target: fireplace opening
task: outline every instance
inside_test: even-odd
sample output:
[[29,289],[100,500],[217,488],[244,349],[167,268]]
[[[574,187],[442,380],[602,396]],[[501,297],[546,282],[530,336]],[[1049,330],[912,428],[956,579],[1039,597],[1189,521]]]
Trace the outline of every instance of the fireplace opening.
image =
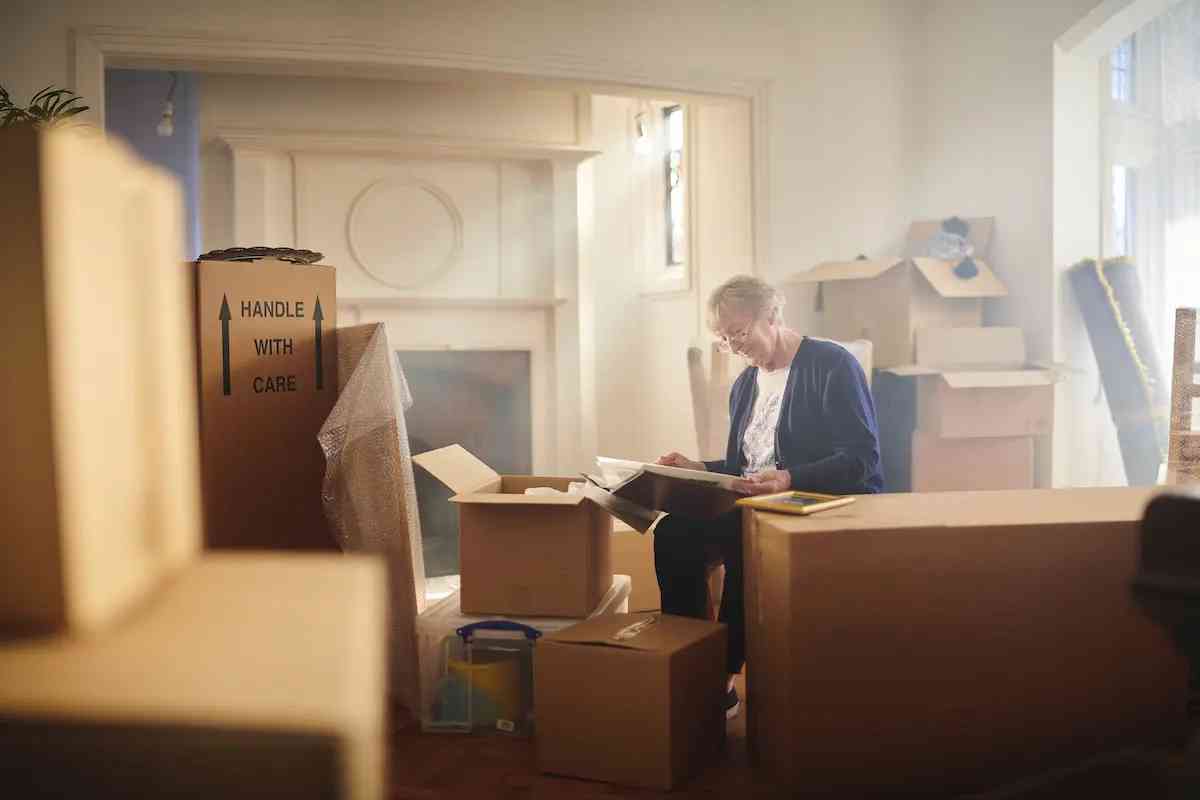
[[[409,385],[414,404],[405,414],[411,452],[415,454],[458,443],[501,474],[528,474],[532,472],[531,360],[529,350],[396,350],[396,356]],[[414,473],[422,535],[426,577],[436,577],[459,573],[458,509],[448,501],[453,493],[425,471],[417,468]]]

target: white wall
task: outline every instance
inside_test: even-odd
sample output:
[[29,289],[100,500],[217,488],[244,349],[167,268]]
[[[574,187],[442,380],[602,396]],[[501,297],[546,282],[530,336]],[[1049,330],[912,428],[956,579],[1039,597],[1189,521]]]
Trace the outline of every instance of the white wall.
[[911,58],[916,55],[907,38],[918,0],[813,0],[804,3],[773,0],[748,6],[716,0],[668,0],[664,2],[564,0],[553,4],[459,0],[399,4],[380,0],[336,4],[320,0],[289,2],[286,13],[264,0],[212,0],[203,4],[138,0],[17,0],[5,4],[0,26],[10,33],[0,54],[0,74],[18,96],[49,83],[69,83],[69,30],[77,26],[108,25],[179,31],[201,30],[246,39],[247,59],[253,58],[253,39],[329,41],[347,39],[403,49],[507,57],[532,56],[568,64],[619,64],[642,73],[652,85],[656,73],[770,79],[770,239],[764,263],[770,276],[785,274],[837,255],[883,251],[901,235],[907,214],[895,200],[903,194],[908,143],[905,117]]
[[993,268],[1009,287],[1011,298],[989,304],[989,322],[1023,326],[1033,357],[1048,358],[1052,355],[1054,297],[1052,239],[1053,101],[1053,42],[1093,7],[1097,0],[1057,0],[1039,3],[997,3],[984,0],[933,0],[924,11],[919,49],[926,54],[922,60],[913,139],[917,143],[911,207],[917,216],[936,218],[953,215],[997,217],[992,254]]
[[[925,54],[920,65],[912,123],[915,146],[910,199],[913,217],[995,216],[997,220],[991,255],[992,266],[1011,291],[1009,299],[989,302],[985,319],[991,324],[1022,326],[1032,358],[1049,360],[1056,355],[1056,323],[1061,303],[1072,301],[1056,279],[1056,271],[1069,265],[1056,263],[1054,247],[1054,41],[1097,5],[1096,0],[1055,0],[1051,2],[996,3],[985,0],[932,0],[923,9],[916,48]],[[1059,394],[1060,410],[1072,412],[1060,415],[1060,428],[1068,424],[1088,390],[1086,376],[1073,376]],[[1051,447],[1039,447],[1039,485],[1084,480],[1081,471],[1068,472],[1063,464],[1053,477]],[[1061,437],[1056,437],[1060,459],[1087,459]],[[1095,174],[1084,174],[1078,179],[1091,182]],[[1095,98],[1080,98],[1085,105]]]
[[[912,142],[908,117],[914,74],[913,24],[922,0],[767,0],[750,5],[714,0],[688,0],[542,3],[459,0],[399,4],[381,0],[334,4],[323,0],[289,2],[286,13],[264,0],[214,0],[201,4],[166,0],[16,0],[5,5],[0,26],[11,33],[0,53],[0,74],[18,96],[49,83],[70,83],[70,29],[103,24],[173,32],[202,31],[246,40],[247,60],[253,61],[253,39],[358,42],[365,46],[519,59],[531,57],[571,66],[619,64],[655,85],[655,75],[769,80],[766,141],[768,149],[769,206],[755,211],[770,222],[766,251],[754,255],[768,278],[779,278],[829,258],[895,251],[910,215],[904,201]],[[700,333],[703,280],[685,295],[595,310],[598,330],[617,322],[630,326],[636,314],[649,321],[637,348],[647,355],[646,367],[631,370],[614,361],[596,371],[598,383],[625,382],[618,398],[657,394],[665,414],[636,423],[626,418],[606,423],[614,446],[635,446],[634,454],[648,458],[666,447],[690,448],[694,435],[687,392],[684,346]],[[321,109],[287,93],[248,97],[241,106],[247,114],[271,113],[281,102],[298,113],[294,127],[315,124]],[[355,95],[392,125],[417,124],[386,105]],[[233,222],[205,203],[213,237],[229,234]],[[728,255],[728,264],[709,264],[711,276],[742,265],[738,255]],[[797,302],[788,318],[803,329],[812,324]],[[597,337],[597,359],[619,357],[604,355],[605,338]],[[594,272],[601,283],[609,266],[597,264]],[[636,344],[626,340],[617,353],[628,353]],[[503,121],[506,107],[500,102],[493,112]],[[208,171],[217,183],[226,179],[215,169]],[[645,433],[632,439],[639,423]]]

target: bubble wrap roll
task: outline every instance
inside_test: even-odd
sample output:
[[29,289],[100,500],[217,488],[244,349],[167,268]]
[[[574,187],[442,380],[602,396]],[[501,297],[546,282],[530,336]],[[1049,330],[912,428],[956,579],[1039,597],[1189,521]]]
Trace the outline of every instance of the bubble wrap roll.
[[321,502],[333,533],[343,550],[382,554],[388,561],[391,606],[392,686],[397,699],[408,709],[415,709],[418,699],[415,622],[424,605],[424,568],[418,507],[404,413],[413,403],[405,377],[389,346],[384,324],[373,324],[338,329],[339,393],[337,402],[317,436],[327,461]]

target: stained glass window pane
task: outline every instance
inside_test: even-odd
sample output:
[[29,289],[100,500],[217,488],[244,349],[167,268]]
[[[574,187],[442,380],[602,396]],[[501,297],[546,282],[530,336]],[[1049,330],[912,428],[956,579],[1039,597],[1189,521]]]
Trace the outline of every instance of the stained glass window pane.
[[1132,103],[1134,98],[1134,37],[1131,36],[1122,41],[1112,52],[1110,57],[1111,69],[1111,95],[1114,100],[1126,103]]
[[664,134],[663,138],[665,161],[664,165],[665,181],[666,266],[670,267],[685,263],[686,258],[687,234],[687,221],[684,173],[685,166],[684,151],[685,142],[684,111],[683,106],[673,106],[663,109]]

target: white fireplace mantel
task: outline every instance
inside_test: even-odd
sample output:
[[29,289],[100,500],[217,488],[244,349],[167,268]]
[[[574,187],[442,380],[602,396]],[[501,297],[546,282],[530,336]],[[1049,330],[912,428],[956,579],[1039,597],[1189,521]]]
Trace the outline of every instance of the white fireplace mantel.
[[[590,298],[578,290],[590,267],[589,253],[592,224],[591,171],[584,163],[600,151],[572,144],[535,143],[464,138],[423,138],[373,132],[304,131],[231,128],[216,132],[232,154],[234,233],[238,245],[266,244],[314,247],[305,231],[302,202],[317,186],[302,179],[312,159],[339,158],[358,164],[359,178],[400,162],[495,162],[497,166],[514,161],[545,164],[545,219],[538,222],[547,235],[546,247],[536,283],[515,286],[483,283],[466,295],[460,282],[456,292],[440,292],[435,282],[404,289],[359,283],[370,295],[349,291],[339,276],[339,324],[385,322],[393,349],[519,349],[531,352],[534,469],[569,475],[588,468],[597,446],[594,338]],[[362,168],[365,155],[379,165]],[[476,275],[462,266],[457,275]]]
[[216,132],[216,138],[224,142],[233,150],[263,150],[292,153],[311,152],[374,154],[413,158],[461,158],[484,159],[547,160],[579,163],[602,152],[576,145],[455,137],[414,137],[381,132],[339,132],[249,128],[224,128]]

